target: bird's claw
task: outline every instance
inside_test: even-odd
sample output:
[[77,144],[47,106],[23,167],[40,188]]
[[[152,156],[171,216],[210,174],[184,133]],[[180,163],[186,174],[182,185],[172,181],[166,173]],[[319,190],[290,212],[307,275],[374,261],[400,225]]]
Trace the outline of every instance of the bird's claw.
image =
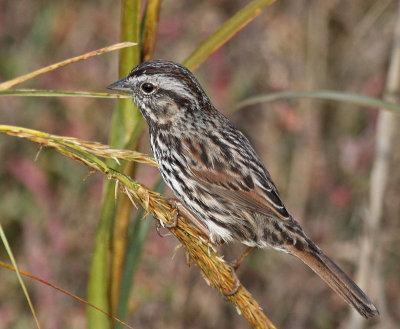
[[163,238],[170,235],[170,233],[165,234],[161,233],[161,232],[160,228],[165,226],[161,225],[161,221],[158,219],[157,218],[156,225],[156,231],[159,236]]
[[164,227],[168,228],[168,229],[176,227],[178,222],[179,212],[177,205],[175,200],[171,201],[172,200],[167,200],[170,202],[174,209],[173,211],[174,211],[172,218],[172,221],[167,222],[169,223],[164,223]]
[[173,213],[172,220],[167,223],[163,223],[160,219],[157,218],[156,225],[156,230],[159,236],[162,237],[168,236],[170,234],[165,234],[161,233],[160,228],[163,227],[169,229],[177,227],[178,219],[179,215],[179,211],[176,202],[177,201],[173,199],[169,199],[168,201],[173,207],[174,208]]
[[234,286],[232,290],[228,292],[223,292],[223,295],[227,297],[229,297],[235,295],[238,291],[241,285],[241,283],[238,278],[234,269],[232,268],[231,267],[231,272],[233,276],[235,281],[234,282]]

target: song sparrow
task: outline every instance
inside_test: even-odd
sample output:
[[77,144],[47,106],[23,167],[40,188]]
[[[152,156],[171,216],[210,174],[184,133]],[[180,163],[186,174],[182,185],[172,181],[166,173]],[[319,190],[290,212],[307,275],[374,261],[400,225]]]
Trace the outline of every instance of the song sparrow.
[[252,247],[273,248],[296,256],[306,264],[363,316],[368,318],[378,314],[377,309],[360,288],[329,258],[308,238],[296,220],[288,213],[268,172],[247,139],[226,117],[216,110],[192,73],[183,66],[173,62],[162,60],[155,60],[141,63],[131,71],[128,76],[112,84],[107,88],[130,93],[148,124],[152,149],[164,180],[210,238],[213,242],[227,242],[235,240]]

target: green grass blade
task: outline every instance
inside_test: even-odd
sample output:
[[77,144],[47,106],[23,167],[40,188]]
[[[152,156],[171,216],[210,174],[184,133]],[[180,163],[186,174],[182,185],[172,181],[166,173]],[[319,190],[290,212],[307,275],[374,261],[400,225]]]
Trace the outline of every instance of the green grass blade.
[[[140,45],[140,23],[141,21],[140,16],[140,12],[141,0],[124,0],[122,3],[122,10],[121,33],[121,41],[129,41],[134,42]],[[119,62],[119,74],[120,78],[124,77],[129,73],[133,66],[133,65],[137,65],[140,61],[140,46],[138,47],[132,47],[123,49],[120,51]]]
[[28,293],[27,289],[21,276],[18,267],[7,239],[4,232],[2,225],[0,223],[0,237],[10,258],[12,264],[15,269],[15,272],[22,289],[26,298],[37,326],[40,329],[41,327],[39,322],[34,308]]
[[[118,103],[113,119],[113,123],[110,135],[110,145],[121,148],[128,148],[133,145],[127,145],[131,135],[135,130],[137,128],[141,129],[141,122],[143,119],[138,109],[131,99],[121,99]],[[131,41],[140,45],[140,0],[126,0],[122,2],[121,41]],[[132,68],[140,63],[140,46],[121,49],[119,56],[119,78],[122,78],[128,74]]]
[[[111,219],[114,213],[114,188],[115,182],[112,182],[105,185],[105,189],[103,193],[103,203],[101,213],[94,243],[94,250],[91,263],[88,285],[88,291],[87,298],[89,302],[95,304],[96,306],[109,313],[110,307],[108,296],[108,282],[109,278],[108,273],[108,257],[110,241],[110,233],[112,225]],[[108,329],[111,328],[109,318],[105,315],[96,311],[92,307],[87,307],[87,318],[88,328]]]
[[320,91],[302,92],[279,92],[268,94],[251,97],[241,102],[234,107],[232,111],[236,111],[248,106],[266,102],[270,102],[278,100],[297,98],[308,98],[330,100],[346,102],[362,106],[384,109],[396,112],[400,112],[400,106],[392,103],[386,102],[376,98],[356,94],[333,91],[325,90]]
[[[128,302],[129,297],[133,287],[134,279],[139,263],[143,246],[145,242],[152,224],[152,216],[149,215],[143,218],[144,213],[143,209],[141,209],[129,233],[129,242],[125,258],[125,262],[121,285],[121,290],[117,314],[117,318],[121,319],[125,319],[126,317]],[[161,194],[165,191],[166,186],[163,180],[160,178],[151,190]],[[116,325],[116,329],[121,329],[123,328],[121,324],[117,323]]]
[[[112,263],[111,290],[112,312],[120,313],[125,316],[134,273],[138,265],[143,244],[144,244],[150,225],[150,221],[137,220],[135,227],[134,236],[127,237],[124,233],[128,229],[129,223],[129,219],[132,205],[129,199],[124,195],[122,195],[117,205],[117,210],[115,218]],[[147,60],[151,58],[153,54],[161,0],[149,0],[146,5],[145,14],[140,26],[140,31],[142,40],[141,55],[142,59]],[[142,134],[145,122],[136,106],[133,114],[134,126],[133,132],[130,134],[130,138],[125,144],[127,148],[137,148],[137,141]],[[135,174],[135,168],[132,164],[125,168],[124,172],[130,175]],[[120,328],[119,324],[115,323],[116,328]],[[134,108],[131,102],[129,109]],[[123,76],[128,72],[120,72]],[[132,67],[127,68],[129,71]]]
[[[113,239],[111,258],[110,296],[111,302],[111,311],[116,314],[118,306],[124,261],[126,252],[127,238],[124,233],[128,228],[132,205],[129,198],[123,194],[119,197],[114,218]],[[125,99],[118,101],[116,117],[119,121],[119,126],[114,125],[111,134],[111,140],[123,144],[123,149],[136,149],[138,145],[138,139],[141,135],[145,124],[144,120],[140,112],[132,100]],[[140,8],[141,4],[141,0],[126,0],[123,2],[122,17],[122,27],[121,38],[124,40],[135,40],[138,44],[142,45],[140,32],[141,26]],[[140,47],[120,53],[119,72],[120,78],[126,76],[134,66],[139,65],[141,53]],[[119,170],[130,176],[134,176],[136,166],[132,163],[127,166],[123,163]],[[123,130],[125,130],[124,134],[120,135]]]
[[[103,309],[107,311],[111,310],[109,296],[115,294],[115,292],[110,291],[110,281],[115,279],[109,277],[109,259],[108,254],[110,246],[113,224],[115,220],[116,209],[114,197],[114,183],[110,181],[105,181],[103,203],[98,229],[96,235],[93,257],[89,275],[88,294],[88,300],[92,303],[98,305],[104,305]],[[143,120],[138,109],[134,105],[131,99],[121,99],[118,103],[114,114],[110,136],[110,143],[113,147],[124,148],[131,148],[135,141],[132,141],[131,135],[144,127]],[[124,0],[122,4],[121,35],[121,41],[131,41],[140,45],[140,0]],[[131,68],[138,64],[140,60],[140,47],[133,47],[120,50],[119,63],[119,78],[127,75]],[[111,329],[111,322],[103,316],[95,312],[91,308],[87,308],[88,329]],[[122,170],[124,163],[117,169]]]
[[[117,106],[110,137],[111,145],[123,148],[128,148],[133,145],[127,145],[131,135],[137,128],[141,128],[141,122],[144,120],[141,115],[139,110],[131,99],[121,99]],[[140,45],[140,26],[141,22],[140,17],[140,0],[126,0],[122,2],[121,40],[134,42]],[[134,66],[138,65],[140,61],[140,46],[138,47],[134,47],[122,49],[120,52],[119,61],[119,78],[122,78],[126,76]]]
[[246,6],[229,19],[210,36],[199,45],[189,56],[183,63],[188,69],[193,71],[213,53],[256,17],[262,10],[266,6],[271,4],[276,0],[253,0]]
[[131,98],[127,95],[114,94],[94,92],[82,91],[62,91],[46,90],[24,89],[7,89],[9,90],[0,91],[0,96],[22,96],[27,97],[25,96],[42,97],[76,97],[99,98],[117,98],[115,99],[124,98]]

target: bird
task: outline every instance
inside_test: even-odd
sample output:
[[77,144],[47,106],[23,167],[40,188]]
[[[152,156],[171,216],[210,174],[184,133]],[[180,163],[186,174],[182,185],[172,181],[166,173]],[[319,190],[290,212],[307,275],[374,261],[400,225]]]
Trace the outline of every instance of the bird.
[[174,194],[190,219],[205,232],[213,243],[239,242],[250,248],[270,248],[296,256],[307,265],[318,275],[338,294],[365,318],[371,318],[379,313],[376,307],[352,279],[321,250],[305,233],[301,226],[287,210],[268,171],[247,138],[220,112],[214,106],[194,75],[184,66],[169,60],[152,60],[144,62],[133,68],[127,76],[109,85],[108,89],[124,92],[130,95],[148,124],[151,147],[162,177]]

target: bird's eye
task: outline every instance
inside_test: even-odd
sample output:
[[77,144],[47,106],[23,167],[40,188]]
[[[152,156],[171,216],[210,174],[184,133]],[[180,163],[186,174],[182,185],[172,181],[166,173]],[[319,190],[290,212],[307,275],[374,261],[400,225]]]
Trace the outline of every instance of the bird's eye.
[[145,84],[144,82],[141,86],[142,91],[147,94],[151,94],[156,88],[156,86],[154,84],[146,82]]

